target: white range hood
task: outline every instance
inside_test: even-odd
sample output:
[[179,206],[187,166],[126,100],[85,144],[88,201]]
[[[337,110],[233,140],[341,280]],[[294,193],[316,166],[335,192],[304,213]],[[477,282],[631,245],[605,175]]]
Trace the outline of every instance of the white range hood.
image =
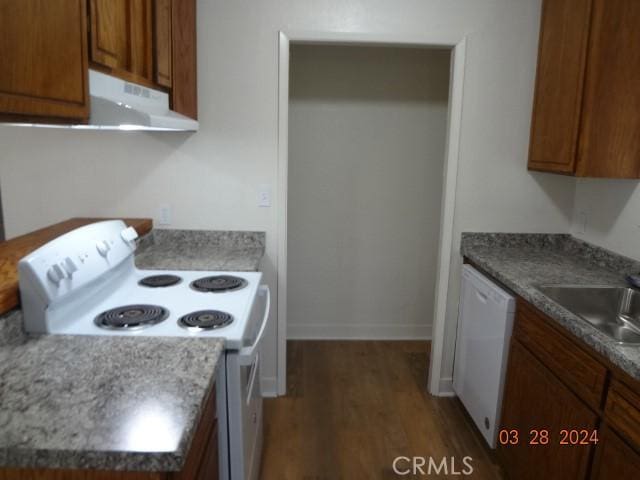
[[76,126],[76,128],[88,128],[130,130],[187,131],[197,131],[199,126],[197,121],[169,109],[169,95],[164,92],[128,82],[112,76],[90,69],[89,76],[90,103],[91,107],[89,125],[83,126]]
[[88,124],[40,123],[11,122],[2,124],[11,126],[62,129],[95,130],[130,130],[153,131],[197,131],[200,125],[197,121],[169,109],[169,95],[164,92],[128,82],[112,76],[90,69],[89,74],[90,106],[90,116]]

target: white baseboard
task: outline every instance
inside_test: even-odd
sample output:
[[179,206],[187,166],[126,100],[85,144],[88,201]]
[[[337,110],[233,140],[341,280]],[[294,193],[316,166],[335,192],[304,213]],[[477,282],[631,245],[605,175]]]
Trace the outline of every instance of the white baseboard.
[[277,377],[262,377],[260,382],[261,392],[263,397],[272,398],[278,396],[277,389]]
[[287,339],[296,340],[427,340],[431,339],[432,325],[427,325],[367,324],[355,325],[337,325],[333,324],[319,325],[313,325],[289,324],[287,330]]
[[453,397],[457,395],[453,389],[453,381],[452,377],[447,377],[445,378],[441,378],[439,382],[439,392],[438,396],[445,397]]

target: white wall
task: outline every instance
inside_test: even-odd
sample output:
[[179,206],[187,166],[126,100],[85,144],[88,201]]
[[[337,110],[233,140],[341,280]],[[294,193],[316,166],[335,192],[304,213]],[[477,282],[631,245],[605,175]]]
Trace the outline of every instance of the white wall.
[[638,180],[577,179],[573,221],[571,233],[584,240],[593,243],[640,261],[640,191]]
[[450,51],[400,48],[299,45],[291,47],[290,67],[288,233],[288,338],[430,338],[433,312],[447,118]]
[[[457,317],[458,247],[461,230],[539,231],[566,231],[569,227],[575,185],[571,179],[528,173],[526,166],[540,7],[540,0],[282,0],[247,1],[198,0],[198,64],[201,131],[195,135],[173,134],[163,135],[26,130],[0,127],[0,178],[7,234],[15,235],[73,215],[155,215],[159,201],[173,206],[175,228],[259,229],[267,232],[267,275],[275,294],[276,230],[276,209],[257,208],[257,191],[260,184],[275,184],[277,176],[277,30],[313,30],[395,35],[443,34],[468,37],[454,250],[447,319],[452,327]],[[265,372],[275,375],[275,358],[266,358]],[[450,343],[445,364],[452,365],[453,349]],[[455,329],[448,328],[449,343],[453,341]],[[267,340],[275,345],[275,327]]]

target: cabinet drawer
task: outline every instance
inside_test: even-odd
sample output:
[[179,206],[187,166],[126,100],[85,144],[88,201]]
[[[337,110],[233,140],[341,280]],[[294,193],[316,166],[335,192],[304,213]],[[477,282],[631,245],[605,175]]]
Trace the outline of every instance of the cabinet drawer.
[[611,385],[607,398],[605,412],[605,416],[611,425],[620,433],[633,443],[636,448],[640,449],[640,396],[620,382],[615,379]]
[[607,372],[606,368],[549,323],[551,320],[525,302],[519,300],[517,308],[515,335],[524,344],[556,375],[568,386],[586,403],[595,409],[601,409]]

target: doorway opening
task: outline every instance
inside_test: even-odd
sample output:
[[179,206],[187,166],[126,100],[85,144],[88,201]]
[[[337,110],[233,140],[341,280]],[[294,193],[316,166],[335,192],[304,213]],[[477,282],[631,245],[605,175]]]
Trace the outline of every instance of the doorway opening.
[[435,292],[449,88],[450,52],[444,49],[395,47],[294,44],[290,48],[288,218],[288,270],[287,339],[292,340],[431,340]]
[[[362,38],[354,35],[305,33],[289,35],[280,32],[279,79],[278,338],[278,394],[286,391],[286,334],[298,338],[432,338],[429,387],[430,393],[441,394],[440,376],[447,286],[451,252],[463,81],[465,40],[431,39],[404,41],[400,39]],[[428,162],[417,165],[416,151],[402,160],[413,167],[422,183],[388,160],[401,151],[414,151],[420,142],[402,142],[410,132],[416,133],[418,102],[410,102],[413,88],[397,89],[395,98],[380,101],[382,93],[393,91],[394,73],[389,71],[368,72],[377,79],[361,89],[326,75],[331,66],[303,68],[302,78],[322,77],[324,93],[294,86],[294,102],[289,109],[291,60],[306,48],[320,52],[337,47],[349,52],[340,59],[355,75],[358,71],[352,63],[356,57],[365,62],[359,70],[380,68],[370,57],[380,51],[403,51],[404,56],[427,54],[444,66],[446,81],[443,96],[436,86],[425,97],[444,98],[437,118],[441,118],[439,169],[432,172],[440,188],[424,188],[429,180],[418,169],[433,165]],[[413,302],[413,311],[407,313],[408,297],[420,297],[429,288],[427,280],[418,288],[402,288],[403,279],[396,268],[387,268],[384,262],[406,263],[406,246],[424,239],[413,234],[419,227],[434,234],[430,252],[413,263],[433,263],[431,273],[409,268],[408,277],[425,280],[430,274],[432,302]],[[333,155],[326,147],[337,147],[324,134],[338,134],[336,142],[356,152],[358,144],[367,143],[365,151],[355,162],[344,158],[322,163],[317,159]],[[299,147],[289,136],[295,131],[310,140],[326,137],[306,152],[302,165],[310,166],[312,171],[300,173],[290,157]],[[306,297],[307,306],[287,303],[292,280],[299,286],[313,278],[309,287],[326,285],[325,292],[319,291]],[[371,322],[367,323],[378,309],[361,309],[364,299],[373,297],[384,304],[385,281],[395,288],[392,303]],[[361,96],[355,102],[344,98],[350,121],[331,121],[331,109],[343,107],[326,100],[355,92]],[[315,239],[327,238],[328,233],[338,258],[326,250],[319,261],[305,256]],[[438,210],[440,215],[427,215],[413,221],[419,225],[401,222],[404,210],[415,212],[416,203],[424,203],[425,209]],[[337,213],[337,222],[331,228],[315,229],[329,220],[318,206],[325,206]],[[292,234],[303,240],[301,250],[288,248],[290,218],[294,220]],[[376,264],[374,260],[386,242],[389,250],[396,244],[401,252],[388,255]],[[297,225],[296,218],[315,218],[320,222],[310,228]],[[340,307],[312,316],[314,303]],[[331,266],[347,263],[349,274],[336,275]],[[296,197],[294,208],[292,195],[306,183],[309,187],[301,200]],[[379,138],[386,128],[397,136],[388,144]],[[348,227],[348,234],[337,239],[330,233],[340,231],[340,225]],[[398,202],[392,194],[413,193]],[[380,180],[391,172],[393,180],[386,185]],[[292,188],[290,173],[302,181]],[[422,134],[427,137],[438,129],[428,130],[424,124]],[[289,307],[295,310],[300,321],[291,319]],[[350,133],[362,135],[359,141],[350,141]],[[305,269],[315,268],[311,277],[304,275]],[[332,298],[324,296],[333,283]],[[410,319],[401,325],[395,320],[400,317]],[[290,269],[290,252],[297,261]],[[379,214],[391,212],[382,223]],[[358,174],[363,165],[368,167],[363,175]],[[349,198],[342,205],[336,198]],[[389,109],[391,104],[400,109],[394,112]],[[429,193],[440,198],[435,203]],[[419,283],[409,278],[407,285]],[[377,208],[366,209],[369,202]],[[336,177],[336,167],[343,171]],[[357,320],[347,324],[344,319]],[[427,323],[433,317],[433,327]]]

